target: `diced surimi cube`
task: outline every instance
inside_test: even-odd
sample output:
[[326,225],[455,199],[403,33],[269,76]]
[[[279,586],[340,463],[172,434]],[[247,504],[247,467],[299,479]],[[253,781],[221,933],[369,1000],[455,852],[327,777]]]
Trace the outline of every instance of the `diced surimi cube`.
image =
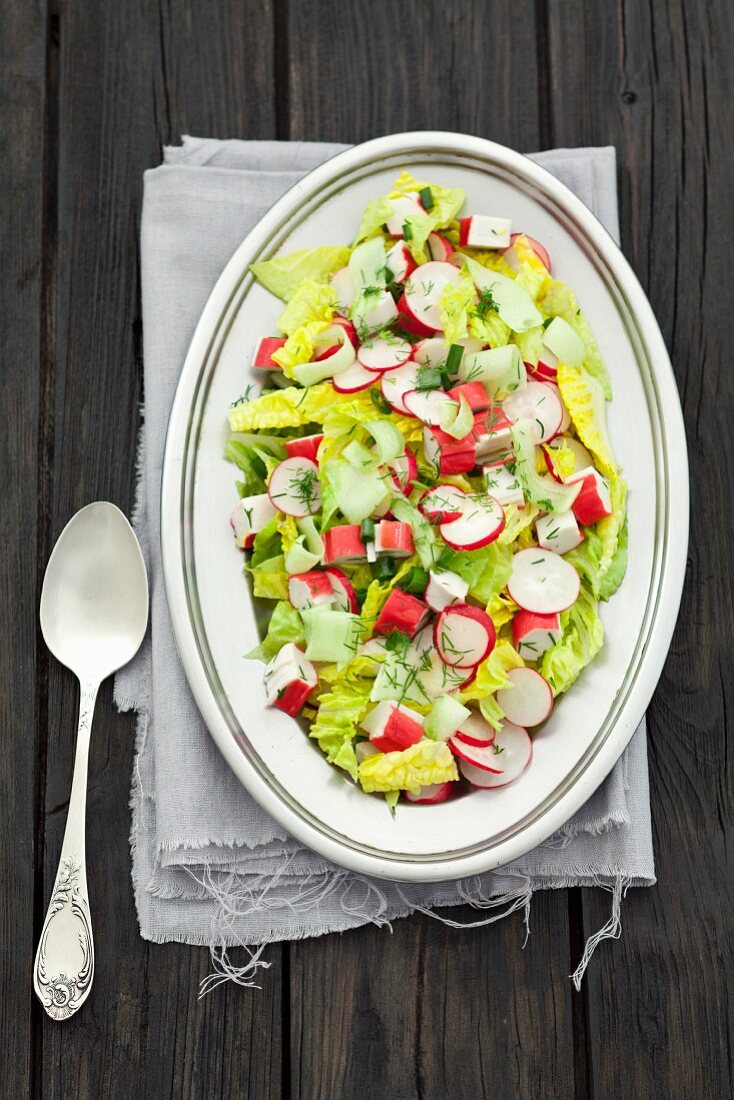
[[509,247],[511,230],[511,221],[505,218],[482,215],[474,215],[460,219],[460,244],[463,246],[481,248],[499,248],[503,249]]
[[392,296],[388,290],[384,289],[375,294],[366,296],[366,304],[361,316],[362,326],[371,332],[384,328],[390,324],[398,315],[398,309]]
[[394,588],[389,595],[374,626],[374,632],[384,634],[396,630],[413,637],[425,622],[429,613],[427,605],[420,599],[398,588]]
[[366,559],[366,549],[361,537],[361,530],[358,524],[336,526],[323,533],[324,550],[323,561],[325,565],[344,563]]
[[560,639],[562,633],[559,614],[539,614],[520,609],[513,618],[512,623],[513,642],[520,656],[527,660],[536,660],[547,650],[553,647]]
[[470,381],[472,382],[461,383],[455,386],[448,391],[449,396],[458,402],[463,395],[473,412],[481,412],[490,408],[490,398],[483,384],[478,381]]
[[403,228],[407,217],[423,214],[424,210],[418,193],[414,192],[402,197],[389,200],[392,204],[394,213],[385,224],[388,232],[391,236],[403,238],[404,234]]
[[387,251],[386,258],[386,264],[394,283],[403,284],[417,265],[405,243],[401,239]]
[[472,432],[458,440],[436,427],[425,426],[423,435],[424,453],[427,462],[434,466],[441,476],[446,476],[469,472],[475,467],[477,459],[477,440]]
[[252,362],[252,366],[259,369],[280,370],[279,364],[272,359],[272,354],[283,347],[286,342],[286,338],[268,337],[262,337],[258,344]]
[[410,526],[405,522],[382,520],[375,528],[375,548],[378,556],[382,554],[394,557],[408,557],[414,553],[413,535]]
[[313,570],[305,573],[294,574],[289,577],[288,584],[288,594],[291,605],[298,611],[318,606],[331,606],[335,600],[335,596],[329,576],[323,572]]
[[612,514],[611,498],[607,483],[600,473],[593,467],[588,467],[574,473],[566,479],[566,484],[572,485],[581,483],[581,488],[573,504],[573,511],[578,521],[586,527]]
[[511,423],[501,409],[494,408],[484,415],[480,413],[475,418],[474,432],[476,439],[476,450],[477,462],[509,450],[512,446]]
[[483,472],[485,476],[487,493],[499,502],[502,506],[513,505],[523,509],[525,501],[523,491],[519,481],[515,473],[510,471],[502,460],[494,464],[483,466]]
[[369,735],[371,743],[382,752],[403,751],[422,739],[424,734],[422,716],[405,706],[392,701],[382,701],[362,719],[361,726]]
[[288,457],[302,457],[310,460],[316,462],[318,449],[324,437],[323,434],[314,434],[291,440],[287,440],[285,443],[286,450]]
[[551,513],[538,519],[535,526],[539,546],[553,551],[558,554],[562,555],[577,547],[585,538],[579,528],[578,523],[573,511]]
[[267,493],[243,498],[239,500],[230,517],[230,523],[234,531],[236,543],[239,548],[247,549],[251,548],[256,534],[264,528],[268,522],[276,516],[277,510],[271,502]]
[[303,704],[316,687],[317,676],[313,665],[294,643],[286,643],[266,667],[264,677],[266,690],[267,704],[278,708],[293,716],[298,714]]
[[464,602],[468,593],[469,584],[461,577],[452,571],[430,571],[428,583],[424,595],[425,601],[433,611],[439,612],[451,604]]

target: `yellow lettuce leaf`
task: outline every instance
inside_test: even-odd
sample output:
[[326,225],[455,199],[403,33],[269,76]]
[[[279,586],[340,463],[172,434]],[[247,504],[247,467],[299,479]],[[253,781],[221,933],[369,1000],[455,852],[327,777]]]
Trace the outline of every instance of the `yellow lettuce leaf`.
[[458,773],[454,758],[447,743],[423,740],[403,751],[379,754],[368,757],[358,766],[358,779],[366,793],[405,790],[415,794],[424,786],[458,780]]
[[351,250],[341,244],[336,246],[325,246],[297,251],[285,256],[280,256],[250,265],[250,269],[261,284],[272,293],[286,302],[292,297],[303,280],[308,279],[324,283],[336,271],[347,264]]

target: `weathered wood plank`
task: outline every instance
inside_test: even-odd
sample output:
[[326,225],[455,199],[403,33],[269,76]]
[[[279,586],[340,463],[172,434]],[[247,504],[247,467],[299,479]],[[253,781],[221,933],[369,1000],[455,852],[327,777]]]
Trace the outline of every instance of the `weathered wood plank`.
[[[730,664],[734,626],[734,589],[730,571],[733,493],[721,460],[733,447],[734,395],[729,376],[729,273],[734,214],[727,198],[734,145],[734,83],[730,69],[715,59],[734,32],[732,6],[721,1],[693,6],[682,1],[599,5],[550,0],[550,26],[553,129],[558,144],[616,143],[620,164],[620,192],[624,247],[651,298],[672,356],[687,421],[693,504],[689,569],[678,628],[662,679],[650,710],[650,763],[658,887],[627,897],[621,943],[600,948],[585,980],[594,1096],[614,1098],[648,1095],[709,1098],[731,1095],[730,975],[734,958],[734,864],[731,844],[733,815],[731,729],[726,727],[734,686]],[[609,900],[589,890],[584,898],[586,932],[600,926],[608,917]]]
[[45,472],[42,367],[49,333],[42,320],[45,269],[43,226],[44,199],[46,27],[44,4],[30,3],[17,8],[6,4],[0,8],[0,86],[4,154],[0,168],[0,189],[5,201],[0,233],[0,253],[3,259],[3,292],[0,307],[0,406],[3,410],[3,430],[0,434],[0,461],[4,482],[0,527],[3,551],[0,561],[0,711],[3,735],[0,750],[0,798],[3,826],[0,830],[0,873],[4,898],[0,910],[0,937],[3,979],[3,1007],[0,1013],[0,1075],[6,1095],[26,1096],[34,1084],[32,973],[34,951],[34,917],[39,916],[35,812],[41,789],[45,730],[36,709],[37,625],[37,498],[42,495]]
[[[135,447],[141,391],[138,232],[143,170],[160,162],[160,142],[174,140],[185,130],[263,136],[272,132],[274,121],[269,88],[272,38],[269,3],[201,5],[186,2],[102,5],[86,1],[63,6],[60,18],[57,333],[54,347],[55,447],[50,522],[54,538],[73,511],[91,499],[107,497],[129,511],[133,496]],[[97,973],[91,997],[80,1014],[62,1027],[43,1019],[43,1088],[47,1096],[228,1096],[247,1089],[251,1095],[276,1095],[280,1089],[281,950],[275,946],[262,992],[227,988],[197,1004],[198,982],[209,970],[208,953],[176,945],[161,947],[140,940],[129,874],[129,796],[134,724],[132,716],[115,714],[107,684],[99,701],[91,747],[88,807],[88,866],[97,955]],[[63,833],[72,764],[77,692],[70,676],[52,662],[48,685],[49,737],[45,829],[45,890],[48,897]],[[257,21],[266,37],[255,42],[248,33],[249,20]]]

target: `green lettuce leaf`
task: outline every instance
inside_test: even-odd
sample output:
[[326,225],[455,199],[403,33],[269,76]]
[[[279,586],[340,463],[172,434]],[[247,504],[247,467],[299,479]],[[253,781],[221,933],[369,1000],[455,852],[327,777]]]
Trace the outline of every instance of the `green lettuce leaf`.
[[355,239],[355,245],[381,232],[382,226],[389,220],[393,213],[393,206],[385,196],[369,200],[364,212],[358,233]]
[[280,600],[273,609],[268,626],[268,630],[260,645],[245,655],[246,659],[254,659],[269,662],[285,644],[292,643],[299,645],[304,641],[303,627],[298,612],[285,600]]
[[456,694],[456,698],[463,704],[473,701],[479,702],[480,709],[486,721],[496,729],[500,728],[504,715],[495,698],[495,693],[509,683],[507,673],[510,669],[523,666],[524,662],[512,645],[506,641],[499,641],[489,656],[479,667],[475,680]]
[[273,294],[285,301],[289,301],[305,278],[325,283],[333,273],[347,264],[349,258],[350,250],[343,245],[337,246],[323,246],[312,249],[300,250],[285,256],[280,256],[250,265],[250,269],[261,284]]
[[389,792],[397,790],[405,790],[416,794],[423,786],[457,780],[458,774],[453,755],[446,743],[423,740],[401,752],[382,753],[368,757],[358,766],[358,778],[365,792]]
[[589,325],[580,309],[578,301],[572,289],[566,283],[551,280],[540,300],[540,305],[545,317],[561,316],[576,332],[584,344],[585,348],[584,366],[587,372],[599,381],[607,401],[612,400],[612,388],[608,373]]
[[310,737],[316,740],[329,761],[335,763],[349,773],[353,779],[357,780],[357,763],[352,744],[357,734],[359,723],[372,705],[369,698],[374,678],[364,675],[364,659],[358,658],[344,667],[318,697],[318,711],[309,733]]
[[603,626],[598,614],[598,604],[591,592],[582,585],[578,599],[572,607],[561,614],[562,638],[556,645],[544,653],[541,665],[541,672],[550,685],[555,696],[568,690],[582,671],[593,659],[602,647],[604,636]]

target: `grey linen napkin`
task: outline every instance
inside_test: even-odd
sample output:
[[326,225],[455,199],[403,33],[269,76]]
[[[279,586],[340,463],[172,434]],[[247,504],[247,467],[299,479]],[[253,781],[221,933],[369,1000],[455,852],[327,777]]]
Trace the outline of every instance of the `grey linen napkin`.
[[[115,698],[119,708],[138,712],[137,748],[131,792],[133,881],[142,937],[158,942],[173,940],[211,946],[218,981],[227,976],[249,985],[256,968],[267,965],[254,945],[345,930],[369,922],[382,924],[416,910],[426,911],[463,902],[497,911],[471,923],[487,923],[523,906],[527,914],[534,889],[596,884],[613,892],[612,918],[590,943],[574,980],[578,981],[598,939],[620,935],[619,902],[628,885],[651,885],[654,881],[644,720],[622,758],[590,801],[548,842],[502,869],[462,881],[417,886],[377,881],[345,871],[296,843],[251,798],[222,759],[196,708],[177,655],[166,604],[160,554],[159,496],[165,433],[175,388],[196,323],[220,272],[241,240],[275,201],[301,176],[346,147],[342,145],[204,140],[185,136],[180,147],[165,148],[163,165],[146,173],[141,236],[145,379],[144,433],[141,437],[138,492],[134,520],[148,566],[151,585],[151,632],[136,660],[116,677]],[[573,189],[618,240],[615,158],[613,147],[540,152],[532,157]],[[244,967],[235,966],[226,952],[233,945],[250,945]]]

